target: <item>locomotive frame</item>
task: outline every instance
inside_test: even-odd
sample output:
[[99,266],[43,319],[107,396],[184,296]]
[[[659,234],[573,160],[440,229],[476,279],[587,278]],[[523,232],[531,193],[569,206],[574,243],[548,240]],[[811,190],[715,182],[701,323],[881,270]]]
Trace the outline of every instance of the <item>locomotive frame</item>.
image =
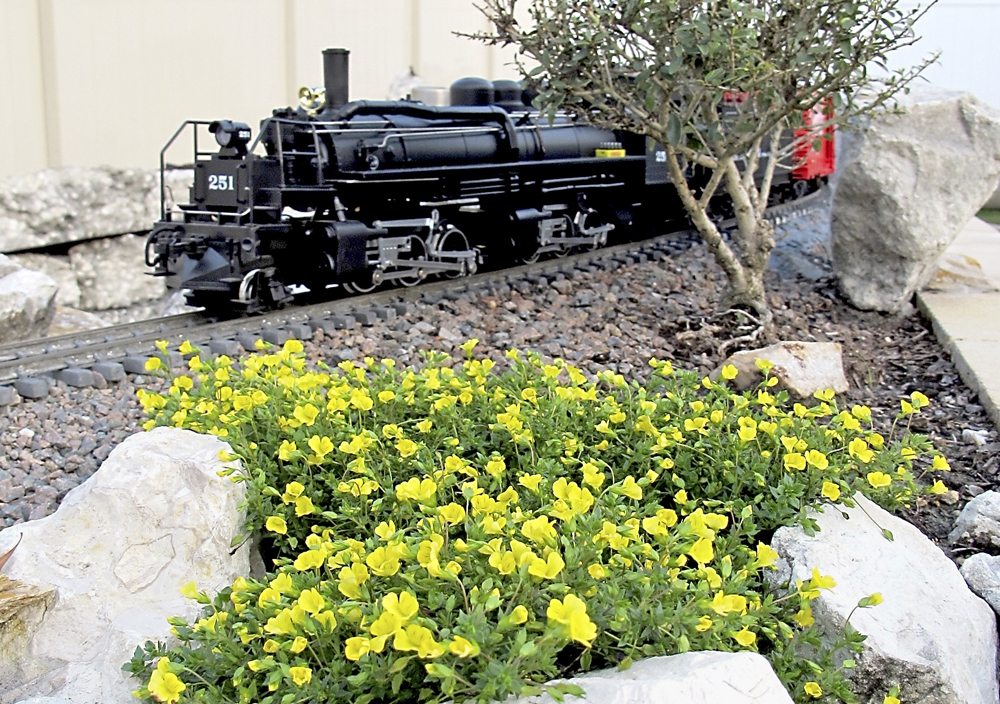
[[[161,173],[166,167],[166,153],[186,130],[192,132],[195,175],[189,204],[168,207],[161,192],[161,215],[146,243],[146,264],[173,289],[186,289],[188,302],[223,314],[283,306],[297,289],[321,296],[333,287],[361,293],[385,284],[412,286],[430,276],[457,277],[473,274],[485,262],[528,261],[601,246],[636,231],[686,219],[655,145],[638,135],[601,129],[561,116],[545,125],[529,107],[507,98],[502,107],[486,104],[439,107],[407,101],[347,101],[348,52],[339,48],[324,51],[326,102],[321,111],[282,109],[262,121],[255,140],[246,124],[228,121],[186,121],[159,154]],[[833,167],[813,159],[807,171],[787,172],[774,191],[780,198],[816,188]],[[472,95],[458,95],[464,101],[492,103],[492,84],[472,82]],[[199,149],[199,130],[214,133],[219,152]]]

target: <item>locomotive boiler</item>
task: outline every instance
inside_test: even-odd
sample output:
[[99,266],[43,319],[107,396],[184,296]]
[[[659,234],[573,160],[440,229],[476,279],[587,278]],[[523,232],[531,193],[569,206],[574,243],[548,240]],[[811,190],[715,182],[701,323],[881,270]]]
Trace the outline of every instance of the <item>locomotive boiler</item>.
[[[322,295],[332,287],[360,293],[386,284],[412,286],[429,277],[458,277],[474,273],[486,261],[529,261],[605,245],[610,236],[622,237],[684,217],[656,145],[637,135],[597,128],[565,116],[542,120],[517,82],[462,79],[451,86],[451,105],[439,106],[410,101],[348,101],[348,51],[341,49],[324,50],[324,93],[305,92],[303,106],[276,110],[261,123],[255,139],[248,124],[226,120],[185,122],[161,153],[161,170],[167,149],[186,131],[193,135],[194,182],[187,205],[161,205],[161,220],[154,225],[146,244],[146,264],[173,289],[185,289],[189,303],[217,311],[250,311],[282,305],[298,294]],[[827,174],[812,168],[807,179],[786,174],[786,180],[814,183]],[[208,133],[214,136],[218,151],[200,149]]]

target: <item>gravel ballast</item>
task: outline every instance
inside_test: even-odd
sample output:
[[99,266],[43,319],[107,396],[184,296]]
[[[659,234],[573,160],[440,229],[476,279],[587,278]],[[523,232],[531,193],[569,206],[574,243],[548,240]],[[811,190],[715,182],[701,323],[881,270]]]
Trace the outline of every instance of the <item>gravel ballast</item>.
[[[423,350],[438,349],[464,356],[456,347],[472,336],[481,340],[475,352],[504,364],[503,351],[512,347],[535,349],[547,357],[560,357],[592,374],[609,367],[630,378],[646,378],[649,357],[672,359],[676,366],[706,373],[724,359],[719,349],[726,340],[741,333],[736,315],[718,315],[713,307],[724,278],[701,244],[662,260],[588,269],[570,276],[560,273],[425,298],[403,316],[348,330],[319,331],[305,346],[308,357],[334,363],[347,359],[394,357],[402,365],[420,364]],[[931,503],[922,502],[905,515],[933,539],[943,541],[963,504],[981,491],[996,488],[1000,449],[997,433],[925,323],[915,315],[893,316],[857,311],[846,304],[836,292],[824,251],[828,215],[821,212],[783,227],[786,236],[775,258],[779,266],[768,274],[767,285],[780,339],[841,342],[844,350],[844,367],[851,386],[843,404],[864,403],[887,428],[899,408],[899,399],[918,389],[930,397],[933,405],[913,421],[912,431],[927,434],[950,461],[953,471],[925,479],[941,478],[953,493]],[[46,399],[0,407],[0,528],[51,514],[68,491],[91,475],[115,445],[140,428],[144,418],[135,395],[137,388],[158,389],[164,382],[148,375],[129,375],[124,381],[77,389],[56,381]],[[948,553],[960,560],[965,551],[959,545]],[[985,442],[969,442],[969,429]]]

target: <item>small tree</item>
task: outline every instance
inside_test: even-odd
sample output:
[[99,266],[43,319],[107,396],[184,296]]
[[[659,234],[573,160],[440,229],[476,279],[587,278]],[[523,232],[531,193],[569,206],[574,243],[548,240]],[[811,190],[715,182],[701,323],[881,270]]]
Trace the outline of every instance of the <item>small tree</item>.
[[[933,58],[910,70],[889,72],[883,62],[888,52],[915,42],[912,26],[925,10],[902,10],[897,0],[483,0],[479,8],[492,24],[492,33],[477,35],[490,43],[519,46],[518,67],[540,90],[539,102],[545,115],[561,110],[581,115],[594,124],[641,133],[665,146],[668,169],[684,207],[729,280],[720,305],[755,311],[761,329],[768,329],[772,319],[765,296],[763,274],[775,241],[773,225],[764,217],[775,169],[785,166],[801,140],[814,140],[825,126],[879,110],[922,71]],[[708,209],[713,196],[724,191],[730,197],[737,226],[731,245],[721,234]],[[803,114],[817,109],[829,116],[798,142],[779,146],[779,137],[786,129],[803,126]],[[701,178],[690,183],[684,177],[690,166],[700,167]],[[538,64],[529,68],[519,55],[530,57]],[[764,177],[753,178],[760,168]]]

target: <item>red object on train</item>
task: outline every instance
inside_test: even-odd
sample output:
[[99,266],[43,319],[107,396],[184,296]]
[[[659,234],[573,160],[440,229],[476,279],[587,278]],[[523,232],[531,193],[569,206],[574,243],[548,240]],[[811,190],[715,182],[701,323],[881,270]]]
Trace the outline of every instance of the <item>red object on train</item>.
[[[835,169],[835,144],[834,135],[835,129],[832,124],[822,129],[821,133],[811,142],[805,142],[796,149],[794,156],[795,163],[800,164],[790,173],[793,179],[809,180],[832,174]],[[809,126],[794,131],[795,138],[805,137],[816,127],[825,122],[832,113],[832,102],[828,100],[804,114],[805,123]],[[820,140],[818,147],[814,144],[816,140]]]

